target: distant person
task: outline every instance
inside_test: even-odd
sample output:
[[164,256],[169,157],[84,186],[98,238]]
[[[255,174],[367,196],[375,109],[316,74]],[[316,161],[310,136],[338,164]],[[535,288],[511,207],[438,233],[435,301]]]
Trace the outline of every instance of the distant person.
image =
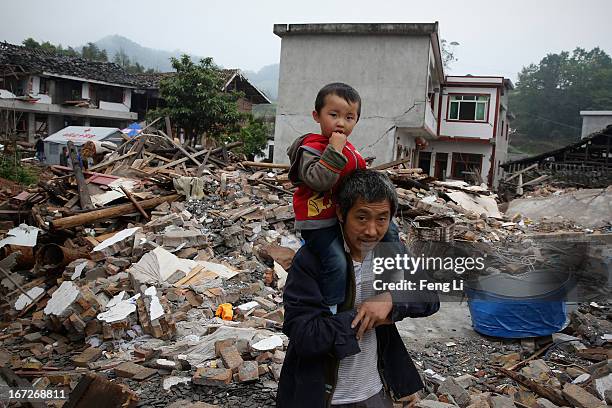
[[40,162],[43,162],[45,158],[44,153],[44,143],[41,137],[37,135],[36,139],[37,139],[35,143],[36,157]]
[[[347,140],[359,119],[361,110],[361,97],[354,88],[344,83],[331,83],[320,89],[316,97],[313,118],[320,126],[321,134],[307,134],[296,139],[287,151],[291,165],[289,173],[290,180],[298,186],[293,197],[293,205],[295,216],[295,226],[310,249],[321,261],[322,271],[319,282],[325,303],[334,314],[338,305],[345,301],[345,285],[348,265],[345,257],[342,236],[336,214],[336,204],[333,200],[333,194],[343,179],[358,169],[366,169],[366,163],[354,146]],[[391,222],[389,230],[383,239],[384,242],[399,242],[397,226]]]
[[63,147],[62,150],[60,157],[60,165],[63,166],[68,167],[68,151],[67,147]]

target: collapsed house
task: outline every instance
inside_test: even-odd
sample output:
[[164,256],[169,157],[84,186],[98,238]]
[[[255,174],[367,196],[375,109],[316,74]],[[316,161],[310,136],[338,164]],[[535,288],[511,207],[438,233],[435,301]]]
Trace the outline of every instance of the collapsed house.
[[506,176],[502,179],[500,188],[513,194],[521,195],[528,190],[532,190],[545,183],[559,185],[564,187],[605,188],[612,184],[612,124],[603,129],[583,138],[579,141],[558,149],[522,159],[508,162],[502,165],[506,172]]
[[[19,136],[32,143],[36,135],[43,136],[50,135],[68,126],[83,126],[124,128],[131,122],[144,120],[148,111],[164,104],[159,92],[159,83],[161,79],[174,75],[173,73],[133,74],[126,71],[116,63],[92,61],[83,58],[63,56],[2,42],[0,46],[0,129],[8,129],[11,135]],[[237,69],[220,70],[225,91],[237,90],[244,93],[245,97],[240,99],[239,106],[242,111],[250,111],[255,104],[269,104],[270,100],[260,91]]]

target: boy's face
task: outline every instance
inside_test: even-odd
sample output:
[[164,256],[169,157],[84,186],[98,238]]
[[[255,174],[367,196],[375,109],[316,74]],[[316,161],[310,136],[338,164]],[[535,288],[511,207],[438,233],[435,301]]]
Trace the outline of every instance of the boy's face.
[[316,110],[312,112],[313,118],[320,126],[322,135],[329,138],[333,132],[343,133],[344,135],[349,136],[358,120],[358,104],[348,102],[339,96],[332,94],[325,96],[325,102],[319,114]]

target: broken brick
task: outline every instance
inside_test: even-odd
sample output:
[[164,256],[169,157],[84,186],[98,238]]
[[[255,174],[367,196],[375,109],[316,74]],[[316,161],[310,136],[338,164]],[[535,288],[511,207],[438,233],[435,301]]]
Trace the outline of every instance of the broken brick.
[[240,382],[245,382],[254,381],[259,378],[259,369],[257,361],[243,361],[238,368],[238,376]]
[[221,357],[225,366],[234,372],[238,369],[238,367],[242,364],[243,360],[240,354],[235,346],[230,346],[221,349],[220,352]]
[[218,368],[202,367],[197,369],[192,379],[193,384],[204,385],[217,386],[229,384],[232,379],[232,370],[223,368]]
[[72,361],[77,367],[87,367],[89,363],[95,361],[100,358],[102,354],[102,350],[98,348],[94,347],[89,347],[81,353],[73,358]]

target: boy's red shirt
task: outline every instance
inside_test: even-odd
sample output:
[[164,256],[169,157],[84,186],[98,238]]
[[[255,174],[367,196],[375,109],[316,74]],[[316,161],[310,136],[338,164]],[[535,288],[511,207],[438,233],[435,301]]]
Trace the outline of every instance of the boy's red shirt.
[[[293,204],[296,221],[321,220],[336,218],[336,204],[333,199],[336,190],[343,178],[347,176],[357,169],[366,169],[366,164],[364,159],[351,143],[347,141],[342,153],[348,160],[343,169],[339,170],[326,163],[321,163],[331,171],[339,173],[339,178],[330,191],[322,192],[314,191],[304,183],[300,183],[293,196]],[[304,139],[301,146],[318,151],[322,154],[329,143],[329,139],[319,134],[309,134]]]

